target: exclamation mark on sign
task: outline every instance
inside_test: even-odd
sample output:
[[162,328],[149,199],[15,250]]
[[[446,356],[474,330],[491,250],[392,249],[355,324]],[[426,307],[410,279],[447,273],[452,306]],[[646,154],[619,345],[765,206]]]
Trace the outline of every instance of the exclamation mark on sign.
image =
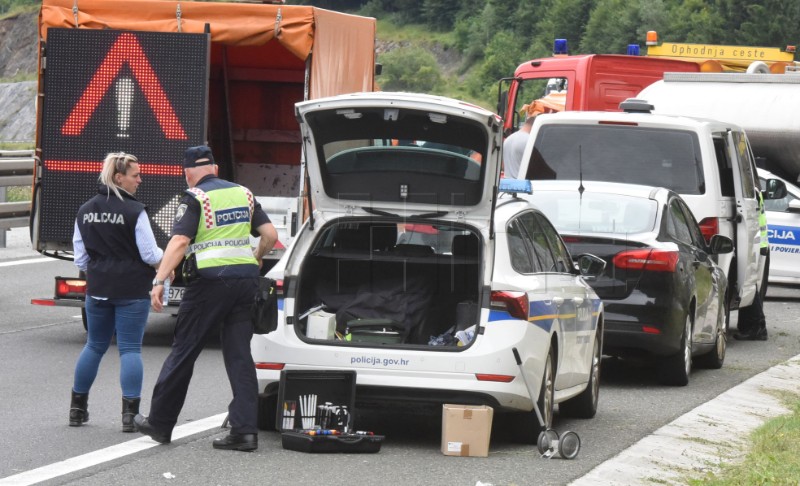
[[119,131],[117,136],[121,138],[129,138],[128,130],[130,123],[130,114],[133,97],[134,86],[132,80],[126,77],[122,77],[117,80],[115,88],[118,108],[118,119]]

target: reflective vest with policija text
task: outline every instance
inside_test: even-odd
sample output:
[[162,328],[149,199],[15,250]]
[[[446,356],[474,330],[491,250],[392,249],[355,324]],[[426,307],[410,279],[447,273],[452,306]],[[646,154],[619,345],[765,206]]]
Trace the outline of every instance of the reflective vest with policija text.
[[216,270],[224,270],[225,275],[232,277],[258,276],[258,264],[253,254],[250,243],[251,220],[254,207],[254,198],[251,192],[242,186],[232,184],[231,186],[211,189],[206,192],[197,186],[186,190],[199,202],[201,211],[197,233],[193,242],[187,249],[186,254],[187,258],[194,254],[199,276],[207,278],[216,278],[223,276]]
[[759,203],[759,214],[760,240],[760,245],[761,249],[769,247],[768,239],[767,222],[763,197],[761,190],[757,190],[758,197]]

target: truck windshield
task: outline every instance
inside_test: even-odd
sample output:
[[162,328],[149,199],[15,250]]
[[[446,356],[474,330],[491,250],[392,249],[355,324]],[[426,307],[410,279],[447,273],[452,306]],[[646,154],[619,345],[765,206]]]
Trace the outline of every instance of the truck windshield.
[[[520,80],[517,89],[513,117],[515,127],[519,128],[525,121],[527,114],[531,114],[535,111],[546,112],[559,112],[565,109],[566,98],[568,90],[568,79],[564,77],[551,77],[547,78],[537,78]],[[539,104],[535,105],[538,100]]]
[[665,187],[681,194],[702,194],[705,190],[702,168],[699,142],[696,135],[689,131],[626,126],[553,124],[542,126],[538,133],[526,175],[526,179],[589,180],[628,183]]

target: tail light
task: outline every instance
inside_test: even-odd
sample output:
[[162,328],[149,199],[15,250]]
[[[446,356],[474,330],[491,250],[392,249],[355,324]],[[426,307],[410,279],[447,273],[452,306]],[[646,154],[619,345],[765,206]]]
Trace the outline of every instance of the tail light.
[[679,256],[677,251],[653,249],[648,248],[620,252],[613,257],[613,263],[616,267],[621,269],[664,272],[675,272]]
[[285,363],[258,362],[255,363],[255,369],[267,370],[271,370],[280,371],[285,367]]
[[83,279],[56,277],[55,298],[78,298],[82,299],[85,298],[86,290],[86,281]]
[[700,229],[703,236],[707,244],[710,242],[711,237],[719,233],[719,219],[714,217],[707,217],[702,220],[699,224]]
[[276,282],[276,295],[280,297],[282,297],[284,293],[284,280],[282,279],[277,279]]
[[491,291],[491,309],[508,312],[512,317],[528,321],[529,309],[529,302],[526,292],[502,291]]
[[508,383],[514,380],[515,377],[512,375],[486,374],[477,373],[475,375],[477,380],[482,381],[491,381],[495,382]]

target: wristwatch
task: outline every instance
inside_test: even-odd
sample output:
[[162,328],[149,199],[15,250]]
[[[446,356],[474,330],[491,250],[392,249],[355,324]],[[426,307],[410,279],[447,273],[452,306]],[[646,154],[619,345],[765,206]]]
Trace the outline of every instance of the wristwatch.
[[155,286],[162,285],[162,287],[165,283],[165,280],[154,279],[152,282],[152,285]]

